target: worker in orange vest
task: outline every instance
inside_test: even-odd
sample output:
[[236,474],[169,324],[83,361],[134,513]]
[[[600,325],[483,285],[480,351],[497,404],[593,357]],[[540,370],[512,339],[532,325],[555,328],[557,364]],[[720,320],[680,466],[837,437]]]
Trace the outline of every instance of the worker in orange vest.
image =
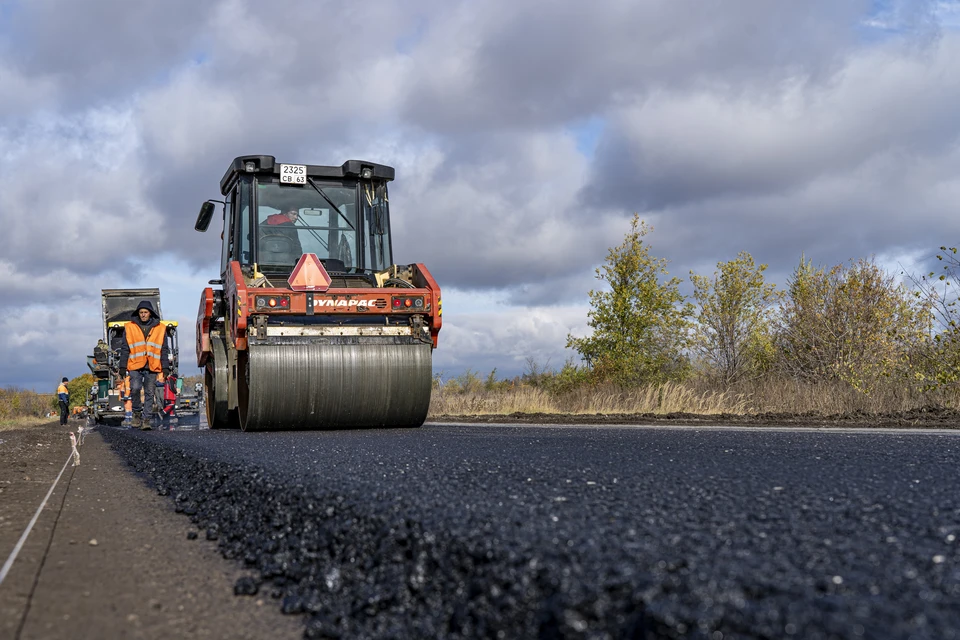
[[127,428],[131,427],[133,419],[132,404],[132,400],[130,392],[130,376],[126,374],[123,378],[118,380],[116,387],[123,402],[123,404],[125,415],[123,422],[123,426]]
[[69,396],[69,391],[66,385],[69,379],[63,376],[61,383],[57,389],[58,402],[60,413],[60,425],[68,425]]
[[[171,368],[166,340],[166,326],[162,324],[150,301],[145,300],[140,302],[133,314],[133,321],[125,324],[125,339],[120,349],[119,366],[119,374],[121,378],[129,374],[133,415],[133,426],[146,430],[151,430],[154,412],[154,394],[158,375],[168,376]],[[144,395],[141,400],[141,389]]]

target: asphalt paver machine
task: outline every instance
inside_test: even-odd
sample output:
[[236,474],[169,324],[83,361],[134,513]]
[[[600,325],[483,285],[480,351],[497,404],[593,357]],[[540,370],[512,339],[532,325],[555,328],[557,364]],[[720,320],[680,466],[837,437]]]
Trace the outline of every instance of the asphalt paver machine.
[[423,263],[394,264],[392,252],[388,184],[395,177],[392,167],[352,159],[337,167],[278,163],[273,156],[253,155],[234,158],[219,183],[224,200],[208,200],[202,206],[194,228],[205,232],[221,203],[223,224],[220,276],[202,291],[197,322],[197,363],[204,371],[205,406],[210,429],[239,427],[246,431],[420,426],[426,419],[432,387],[432,356],[441,326],[441,291]]
[[[121,424],[130,410],[129,388],[125,380],[119,377],[119,355],[124,339],[125,325],[133,319],[133,314],[141,300],[149,300],[162,319],[159,288],[144,288],[140,289],[101,289],[101,305],[103,324],[103,337],[98,341],[92,356],[87,356],[87,365],[96,380],[90,391],[89,402],[90,415],[95,423]],[[160,320],[166,327],[165,338],[169,355],[172,374],[178,371],[179,355],[176,321]],[[155,394],[154,409],[158,412],[163,407],[162,390],[148,390]]]

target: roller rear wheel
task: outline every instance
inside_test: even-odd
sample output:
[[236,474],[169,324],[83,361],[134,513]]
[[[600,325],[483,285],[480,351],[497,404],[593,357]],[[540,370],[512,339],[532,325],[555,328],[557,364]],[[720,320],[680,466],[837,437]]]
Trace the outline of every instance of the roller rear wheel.
[[210,429],[226,429],[239,427],[237,411],[228,409],[229,391],[229,373],[226,361],[226,350],[222,340],[217,338],[211,338],[212,353],[204,369],[204,383],[205,407],[208,425]]

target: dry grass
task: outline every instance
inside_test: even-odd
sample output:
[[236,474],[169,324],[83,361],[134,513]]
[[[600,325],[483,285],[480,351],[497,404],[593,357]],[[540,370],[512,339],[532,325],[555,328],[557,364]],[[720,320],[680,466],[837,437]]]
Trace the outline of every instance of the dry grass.
[[42,395],[32,391],[13,388],[0,388],[0,430],[7,430],[27,426],[48,420],[45,416],[51,409],[50,395]]
[[435,415],[473,415],[506,414],[517,412],[530,413],[558,413],[549,394],[543,390],[530,387],[522,387],[514,390],[504,391],[483,391],[447,392],[435,390],[431,397],[430,414]]
[[552,394],[542,389],[523,385],[509,389],[446,392],[436,389],[431,399],[430,415],[491,415],[516,413],[612,414],[623,413],[648,413],[663,414],[677,412],[687,412],[704,414],[743,413],[747,410],[744,398],[736,394],[713,390],[697,390],[687,385],[669,383],[662,386],[623,391],[610,387],[583,387],[561,394]]
[[928,391],[893,381],[879,383],[868,393],[863,393],[842,382],[805,383],[789,379],[771,378],[736,385],[732,390],[747,399],[747,412],[752,414],[763,413],[811,413],[819,415],[831,415],[854,412],[877,413],[899,412],[926,406],[960,407],[960,397],[955,389]]
[[0,432],[8,431],[27,428],[50,422],[53,418],[21,417],[13,419],[0,420]]
[[726,388],[706,380],[672,383],[624,391],[616,388],[582,385],[560,394],[526,384],[498,385],[485,389],[480,385],[452,385],[435,389],[431,400],[430,415],[491,415],[516,413],[613,414],[647,413],[652,414],[687,413],[706,415],[727,414],[744,415],[771,413],[830,415],[853,412],[880,413],[898,412],[926,406],[960,407],[960,394],[957,390],[923,391],[900,384],[888,383],[879,385],[867,395],[843,383],[807,383],[771,377]]

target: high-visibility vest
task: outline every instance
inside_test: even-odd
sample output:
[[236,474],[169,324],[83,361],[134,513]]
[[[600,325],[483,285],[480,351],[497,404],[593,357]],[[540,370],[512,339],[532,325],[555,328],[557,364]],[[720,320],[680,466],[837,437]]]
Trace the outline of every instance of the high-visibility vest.
[[58,395],[62,393],[70,394],[67,388],[64,384],[61,383],[58,387],[57,389],[57,393]]
[[149,366],[150,371],[159,373],[162,369],[161,360],[161,352],[166,331],[166,327],[161,323],[151,329],[146,339],[139,325],[134,322],[128,322],[125,326],[125,335],[130,351],[127,364],[127,370],[141,370],[145,364]]

